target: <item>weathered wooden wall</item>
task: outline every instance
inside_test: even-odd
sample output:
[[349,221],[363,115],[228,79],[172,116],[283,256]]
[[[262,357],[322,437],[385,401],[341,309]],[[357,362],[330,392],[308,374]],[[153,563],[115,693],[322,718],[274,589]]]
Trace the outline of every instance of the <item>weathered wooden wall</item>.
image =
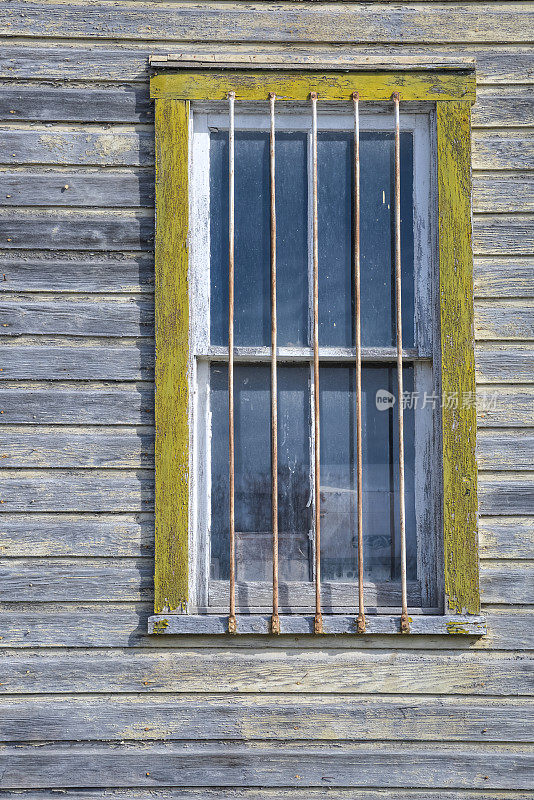
[[[534,529],[534,259],[533,254],[534,156],[534,4],[530,2],[294,3],[63,2],[4,0],[0,25],[0,334],[3,338],[0,370],[0,574],[2,673],[0,680],[0,788],[21,790],[17,800],[49,800],[53,789],[67,789],[66,800],[110,796],[128,800],[298,800],[520,800],[534,785],[528,740],[532,730],[532,536]],[[153,597],[153,119],[148,94],[147,54],[174,52],[223,53],[231,50],[325,60],[383,55],[394,66],[396,55],[476,56],[479,100],[473,110],[474,223],[477,371],[480,392],[498,392],[498,403],[479,416],[481,582],[490,635],[480,641],[398,638],[287,640],[158,640],[144,635]]]

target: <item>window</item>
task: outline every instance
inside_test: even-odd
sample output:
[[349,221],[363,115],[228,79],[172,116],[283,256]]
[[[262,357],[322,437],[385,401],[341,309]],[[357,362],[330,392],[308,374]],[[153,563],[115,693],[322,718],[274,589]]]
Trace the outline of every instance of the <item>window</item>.
[[[317,631],[316,597],[320,597],[321,632],[399,632],[402,600],[395,260],[395,142],[392,92],[400,90],[400,250],[401,258],[405,556],[404,602],[408,602],[411,632],[483,632],[478,603],[474,445],[473,370],[470,220],[470,108],[474,80],[469,72],[315,74],[214,72],[197,70],[163,73],[152,78],[152,95],[156,98],[157,198],[156,243],[156,615],[149,624],[155,632],[227,632],[230,593],[235,600],[238,632],[269,632],[273,598],[272,419],[277,419],[278,597],[281,633]],[[228,369],[229,269],[229,91],[237,94],[233,112],[234,204],[233,406],[235,491],[235,559],[231,558],[229,507]],[[366,612],[365,627],[358,623],[357,369],[354,261],[357,184],[360,230],[363,598]],[[275,123],[276,299],[276,413],[271,417],[271,227],[270,124]],[[320,429],[320,547],[317,551],[315,435]],[[359,92],[359,185],[354,175],[354,92]],[[314,351],[314,269],[318,277],[318,350]],[[313,246],[314,197],[317,205],[317,251]],[[269,114],[269,91],[277,97],[274,117]],[[314,142],[316,146],[317,190],[313,190]],[[317,387],[313,357],[319,360]],[[312,105],[318,110],[313,133]]]

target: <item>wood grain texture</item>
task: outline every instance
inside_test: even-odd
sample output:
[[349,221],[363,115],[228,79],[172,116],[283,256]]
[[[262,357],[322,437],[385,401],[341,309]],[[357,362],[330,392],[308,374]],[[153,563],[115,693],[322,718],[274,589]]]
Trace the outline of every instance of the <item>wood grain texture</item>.
[[479,300],[475,304],[475,336],[477,340],[509,340],[526,341],[534,339],[534,300],[501,301]]
[[479,343],[475,349],[476,363],[476,377],[479,384],[505,383],[513,384],[528,383],[534,382],[534,347],[531,343],[501,344],[493,342]]
[[133,557],[152,555],[154,550],[154,519],[152,514],[41,514],[29,512],[25,514],[6,515],[2,517],[0,527],[0,556],[4,558],[9,557],[106,557],[110,558]]
[[529,33],[534,21],[531,7],[518,2],[493,2],[483,9],[477,4],[460,3],[397,5],[370,3],[363,7],[356,3],[326,5],[303,2],[293,6],[274,3],[211,3],[201,9],[194,3],[176,2],[164,7],[157,3],[117,2],[112,11],[106,2],[91,2],[80,15],[76,8],[56,2],[47,2],[43,9],[43,0],[11,0],[9,18],[0,28],[0,34],[7,36],[33,36],[37,33],[48,38],[63,38],[67,29],[71,38],[89,38],[131,41],[140,40],[235,42],[308,42],[315,39],[330,43],[432,43],[529,42]]
[[23,248],[28,249],[35,248],[60,252],[65,250],[120,251],[152,251],[154,236],[154,220],[152,211],[102,210],[73,209],[41,210],[1,209],[0,214],[0,242],[5,249]]
[[479,507],[480,513],[490,515],[534,515],[534,472],[508,472],[506,473],[482,473],[479,477]]
[[4,745],[0,754],[4,788],[107,787],[112,781],[115,786],[243,786],[268,784],[272,786],[325,786],[325,777],[332,786],[375,787],[378,780],[387,786],[433,787],[436,783],[447,788],[530,788],[532,758],[526,746],[515,745],[513,751],[503,745],[463,745],[448,743],[420,746],[409,752],[401,745],[380,742],[371,744],[346,743],[340,748],[336,743],[294,742],[285,746],[259,742],[249,742],[245,744],[183,743],[86,745],[82,744]]
[[515,562],[509,561],[501,563],[492,561],[481,563],[481,589],[482,599],[485,604],[505,603],[510,604],[523,605],[531,603],[532,597],[532,587],[534,580],[534,564],[530,562]]
[[[27,384],[23,386],[0,384],[0,424],[61,425],[145,425],[154,426],[154,386],[152,382],[138,383],[133,382],[118,385],[97,383],[85,384],[81,386],[57,383]],[[516,405],[521,402],[520,394],[516,400]]]
[[499,386],[498,388],[478,387],[477,392],[477,421],[478,429],[496,427],[500,428],[531,427],[534,419],[534,390],[530,387],[515,387]]
[[[486,430],[480,431],[477,437],[477,447],[476,451],[478,467],[483,470],[503,471],[512,470],[532,470],[534,466],[534,428],[524,430],[512,431]],[[534,426],[534,414],[530,421]]]
[[[356,69],[372,59],[381,58],[389,66],[399,58],[426,59],[432,63],[447,58],[476,58],[477,84],[523,84],[534,83],[534,57],[531,47],[503,43],[473,44],[460,42],[451,44],[396,43],[378,44],[371,39],[364,43],[352,42],[348,45],[339,44],[335,46],[319,41],[315,31],[312,43],[298,42],[279,44],[263,40],[253,44],[197,41],[179,43],[180,54],[194,58],[240,59],[251,67],[258,63],[279,64],[300,62],[305,69],[340,68]],[[21,80],[43,80],[91,81],[140,82],[145,89],[149,72],[147,53],[165,56],[179,48],[155,42],[146,43],[101,41],[86,42],[74,39],[54,42],[29,38],[17,41],[17,51],[15,56],[12,44],[0,42],[0,77]]]
[[9,650],[3,655],[4,679],[0,694],[79,693],[133,693],[151,694],[163,692],[188,693],[219,693],[316,694],[344,693],[358,695],[362,694],[435,695],[437,686],[442,695],[500,696],[529,695],[532,681],[532,663],[528,654],[471,651],[413,650],[379,650],[344,648],[322,649],[287,648],[282,645],[276,648],[242,648],[225,639],[226,647],[209,647],[202,650],[187,644],[172,648],[137,648],[122,650]]
[[534,211],[534,173],[530,172],[478,172],[473,175],[473,204],[475,213],[510,212],[518,213]]
[[52,287],[54,292],[79,292],[130,293],[153,292],[154,280],[154,270],[153,255],[146,253],[136,253],[125,255],[118,253],[53,253],[41,251],[25,252],[5,251],[0,255],[0,291],[50,291]]
[[390,101],[393,92],[398,92],[403,101],[468,100],[475,101],[475,81],[473,72],[426,72],[411,71],[407,73],[397,72],[307,72],[297,73],[269,71],[264,73],[235,70],[215,71],[192,70],[188,71],[179,70],[174,72],[161,72],[152,77],[150,84],[151,97],[163,99],[202,100],[225,100],[231,90],[236,92],[236,101],[266,101],[270,90],[282,101],[307,103],[311,91],[317,91],[319,101],[350,101],[353,92],[357,89],[363,101]]
[[[243,789],[238,787],[208,788],[180,788],[152,787],[149,795],[156,800],[242,800],[302,800],[302,788],[249,788]],[[426,790],[372,789],[358,788],[357,800],[525,800],[525,792],[517,792],[510,790],[501,790],[497,791],[454,789],[456,790],[430,789]],[[6,792],[6,797],[20,797],[20,800],[53,800],[56,790],[18,790],[12,793]],[[146,797],[146,789],[106,789],[106,796],[115,800],[141,800]],[[102,790],[66,789],[61,791],[67,800],[95,800],[102,797]],[[331,787],[328,792],[330,800],[355,800],[354,788]],[[306,790],[306,797],[315,800],[324,798],[324,787],[318,788],[311,787]]]
[[[441,328],[441,385],[444,398],[456,391],[460,397],[475,391],[472,276],[470,107],[468,103],[437,103],[438,192],[439,200],[439,285]],[[476,410],[461,403],[457,409],[449,408],[445,401],[442,408],[443,459],[443,530],[446,608],[457,613],[478,613],[480,606],[477,537],[477,477],[475,455],[476,433]]]
[[[0,648],[42,648],[47,647],[90,648],[169,647],[196,648],[200,653],[228,646],[225,637],[201,636],[159,637],[147,636],[148,618],[152,613],[154,604],[148,599],[142,602],[52,603],[35,602],[3,603],[0,612]],[[488,633],[484,637],[442,636],[426,635],[410,637],[373,635],[356,640],[349,636],[326,636],[320,637],[285,636],[283,640],[262,636],[239,635],[239,648],[270,650],[282,646],[287,650],[348,649],[357,653],[361,650],[376,649],[392,651],[399,650],[444,650],[448,651],[469,650],[499,650],[516,652],[534,649],[534,613],[515,605],[505,609],[490,605],[482,610],[487,621]]]
[[[349,694],[338,697],[239,695],[225,695],[150,697],[139,698],[135,696],[72,697],[67,704],[62,697],[7,698],[0,700],[0,732],[4,742],[23,742],[27,740],[62,741],[147,741],[152,739],[215,741],[225,740],[244,741],[271,740],[289,742],[305,739],[321,741],[359,741],[380,740],[504,742],[529,742],[529,728],[534,722],[533,703],[515,699],[481,700],[467,697],[459,708],[457,698],[428,698],[419,703],[403,698],[360,698],[357,703]],[[319,715],[323,724],[317,725]]]
[[0,173],[5,193],[0,194],[0,206],[13,206],[24,207],[33,206],[113,208],[121,208],[154,207],[154,180],[152,170],[122,168],[100,171],[95,168],[79,168],[75,170],[54,170],[50,168],[31,168],[14,171],[4,171]]
[[511,255],[531,255],[534,247],[534,215],[526,215],[515,214],[511,215],[499,214],[491,215],[475,215],[473,219],[473,251],[478,255],[502,254]]
[[117,126],[86,130],[82,126],[77,130],[58,130],[44,125],[39,127],[16,129],[8,126],[1,130],[0,145],[0,164],[15,165],[33,164],[92,165],[127,166],[154,165],[154,151],[153,136],[144,130],[136,131],[124,126]]
[[155,582],[155,613],[186,608],[189,595],[188,553],[189,507],[189,337],[188,252],[189,208],[188,170],[189,102],[158,100],[156,106],[156,206],[157,220],[155,250],[156,278],[156,354],[155,377],[156,388],[155,411],[155,489],[156,501],[155,535],[156,547]]
[[525,257],[514,257],[499,256],[495,257],[474,257],[474,289],[476,297],[534,297],[534,259]]
[[3,365],[0,374],[0,380],[94,380],[119,381],[154,380],[154,345],[150,341],[124,342],[109,344],[88,342],[84,344],[64,340],[52,339],[47,341],[47,337],[40,337],[39,344],[3,344]]
[[481,517],[479,524],[480,543],[479,541],[481,558],[515,558],[519,559],[532,557],[532,542],[534,538],[534,518],[528,517]]
[[107,298],[101,295],[90,299],[83,298],[51,297],[44,299],[35,294],[28,296],[13,296],[0,298],[0,335],[58,335],[100,337],[154,337],[154,304],[152,299],[126,298]]

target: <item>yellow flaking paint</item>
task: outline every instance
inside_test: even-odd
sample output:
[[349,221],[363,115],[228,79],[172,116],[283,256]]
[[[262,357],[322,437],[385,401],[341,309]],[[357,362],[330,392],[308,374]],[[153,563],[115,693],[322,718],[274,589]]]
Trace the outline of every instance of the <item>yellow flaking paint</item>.
[[156,490],[155,505],[155,537],[156,543],[155,580],[155,613],[186,609],[188,600],[188,465],[189,458],[188,397],[189,300],[188,295],[188,136],[189,102],[158,99],[155,110],[156,146],[156,224],[155,247],[156,298],[155,315],[156,324],[155,409],[156,434],[155,443]]
[[321,101],[350,101],[353,91],[358,91],[362,101],[390,101],[392,93],[398,91],[402,101],[445,101],[456,100],[475,101],[475,80],[473,71],[416,71],[412,72],[360,71],[335,72],[331,73],[305,72],[294,74],[282,71],[204,70],[182,70],[157,74],[151,80],[151,98],[177,98],[187,100],[225,100],[229,91],[235,91],[237,101],[267,101],[269,92],[275,92],[278,100],[301,102],[308,100],[311,91],[317,91]]
[[[480,608],[479,591],[479,569],[477,527],[477,472],[475,456],[476,428],[472,265],[470,107],[468,102],[437,103],[440,288],[443,414],[444,544],[444,559],[446,611],[460,613],[478,613]],[[457,407],[448,400],[457,397]]]

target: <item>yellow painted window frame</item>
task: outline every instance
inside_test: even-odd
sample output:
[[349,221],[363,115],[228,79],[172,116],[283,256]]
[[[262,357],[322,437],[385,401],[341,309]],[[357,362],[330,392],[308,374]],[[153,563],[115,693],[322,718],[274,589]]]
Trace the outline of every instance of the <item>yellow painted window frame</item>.
[[[185,613],[188,606],[189,439],[188,420],[189,301],[188,282],[188,223],[189,207],[188,162],[190,101],[223,101],[232,90],[240,101],[267,101],[267,91],[274,91],[279,101],[305,102],[313,90],[325,101],[350,101],[353,90],[358,90],[362,101],[389,101],[394,90],[400,92],[401,101],[436,102],[439,235],[439,286],[441,338],[441,383],[443,397],[475,397],[471,200],[471,137],[470,108],[475,99],[475,79],[473,70],[351,71],[322,73],[308,72],[189,69],[155,74],[150,81],[151,96],[155,101],[156,166],[155,305],[156,316],[155,491],[155,614]],[[477,517],[476,410],[474,403],[442,404],[443,469],[443,524],[445,615],[480,613]],[[154,631],[165,632],[166,620],[154,621]]]

